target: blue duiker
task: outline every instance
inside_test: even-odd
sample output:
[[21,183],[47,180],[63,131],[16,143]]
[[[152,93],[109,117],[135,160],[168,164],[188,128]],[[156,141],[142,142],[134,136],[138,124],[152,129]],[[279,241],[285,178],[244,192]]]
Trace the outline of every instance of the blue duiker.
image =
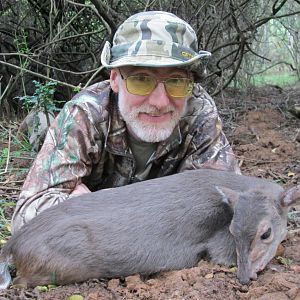
[[181,173],[117,188],[99,191],[72,198],[42,212],[14,234],[3,248],[0,257],[0,271],[2,267],[2,288],[6,288],[9,284],[7,265],[14,262],[18,272],[14,284],[19,283],[29,287],[54,283],[59,285],[85,281],[91,278],[117,278],[139,273],[145,275],[171,270],[193,267],[203,258],[208,259],[215,263],[225,265],[238,264],[237,277],[242,284],[246,284],[257,277],[257,272],[261,271],[274,256],[277,248],[286,235],[288,207],[300,199],[300,185],[285,191],[281,186],[263,179],[240,175],[230,172],[201,169]]

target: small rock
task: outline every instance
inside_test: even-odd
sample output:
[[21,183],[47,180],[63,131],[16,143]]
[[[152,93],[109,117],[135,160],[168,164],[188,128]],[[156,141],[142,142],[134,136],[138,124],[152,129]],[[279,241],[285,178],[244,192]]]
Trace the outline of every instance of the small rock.
[[252,299],[255,300],[275,300],[273,299],[280,300],[289,300],[289,298],[284,294],[286,293],[280,292],[275,292],[271,293],[267,293],[262,296],[258,298]]
[[113,279],[109,280],[107,285],[109,289],[113,289],[117,288],[120,284],[119,279]]
[[[298,294],[300,296],[300,289],[297,287],[293,287],[295,288],[292,288],[288,291],[286,292],[287,296],[291,299],[294,299],[295,300]],[[300,300],[300,298],[299,296],[299,300]]]
[[299,142],[300,142],[300,132],[298,132],[295,138],[296,141]]
[[239,289],[239,291],[243,293],[247,293],[249,291],[249,287],[246,285],[242,285]]
[[277,249],[275,257],[276,256],[283,256],[285,252],[285,247],[281,244],[280,243]]
[[211,279],[215,276],[214,275],[213,273],[208,273],[210,274],[206,274],[204,277],[207,279]]
[[299,292],[294,299],[295,300],[300,300],[300,292]]
[[150,279],[145,282],[150,286],[154,286],[153,285],[157,284],[157,280],[155,279]]
[[300,273],[300,266],[298,265],[293,265],[289,268],[296,273]]
[[300,105],[295,103],[295,104],[292,105],[289,110],[293,115],[299,118],[300,118]]
[[285,271],[285,267],[282,265],[281,265],[270,263],[268,267],[270,270],[277,272],[283,272]]
[[87,297],[87,300],[100,300],[99,297],[98,293],[89,293]]
[[146,286],[142,281],[139,275],[132,275],[134,276],[130,276],[126,277],[126,284],[127,288],[129,291],[133,291],[137,290]]

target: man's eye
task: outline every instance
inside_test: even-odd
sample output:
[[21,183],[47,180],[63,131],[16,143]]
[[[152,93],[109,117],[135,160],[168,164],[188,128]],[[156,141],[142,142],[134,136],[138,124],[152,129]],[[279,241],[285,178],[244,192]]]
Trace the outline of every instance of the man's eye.
[[177,84],[175,85],[179,84],[183,84],[184,83],[184,79],[182,78],[170,78],[168,81],[172,84]]
[[143,82],[149,81],[151,79],[149,78],[151,77],[142,75],[138,75],[134,77],[136,78],[136,80]]
[[171,78],[169,79],[168,80],[169,84],[176,86],[186,86],[190,84],[192,82],[189,79],[185,78]]

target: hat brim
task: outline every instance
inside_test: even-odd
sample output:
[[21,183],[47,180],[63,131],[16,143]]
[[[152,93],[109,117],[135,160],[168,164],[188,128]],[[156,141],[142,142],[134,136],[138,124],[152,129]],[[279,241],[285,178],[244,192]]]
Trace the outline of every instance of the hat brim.
[[106,42],[103,49],[101,56],[101,62],[103,66],[110,69],[112,68],[116,68],[124,66],[133,66],[156,67],[184,67],[191,66],[191,69],[193,69],[193,64],[196,67],[198,61],[202,58],[211,56],[211,53],[207,51],[201,51],[191,59],[183,61],[170,57],[166,57],[150,55],[124,56],[113,62],[110,62],[111,55],[110,54],[111,50],[110,43]]

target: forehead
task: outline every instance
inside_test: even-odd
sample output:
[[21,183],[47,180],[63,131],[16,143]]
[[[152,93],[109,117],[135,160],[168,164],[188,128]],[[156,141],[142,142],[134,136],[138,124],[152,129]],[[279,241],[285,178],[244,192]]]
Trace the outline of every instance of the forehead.
[[[269,219],[271,214],[269,201],[267,197],[262,192],[258,191],[253,191],[253,192],[242,195],[239,199],[234,208],[234,213],[231,225],[232,231],[237,237],[242,235],[247,236],[255,236],[257,229],[258,224],[264,219]],[[271,219],[277,217],[273,213]]]
[[189,75],[189,72],[186,70],[174,67],[143,67],[129,66],[125,66],[121,68],[121,72],[122,71],[126,72],[126,74],[132,74],[143,73],[152,74],[158,76],[163,76],[172,74],[176,74]]

